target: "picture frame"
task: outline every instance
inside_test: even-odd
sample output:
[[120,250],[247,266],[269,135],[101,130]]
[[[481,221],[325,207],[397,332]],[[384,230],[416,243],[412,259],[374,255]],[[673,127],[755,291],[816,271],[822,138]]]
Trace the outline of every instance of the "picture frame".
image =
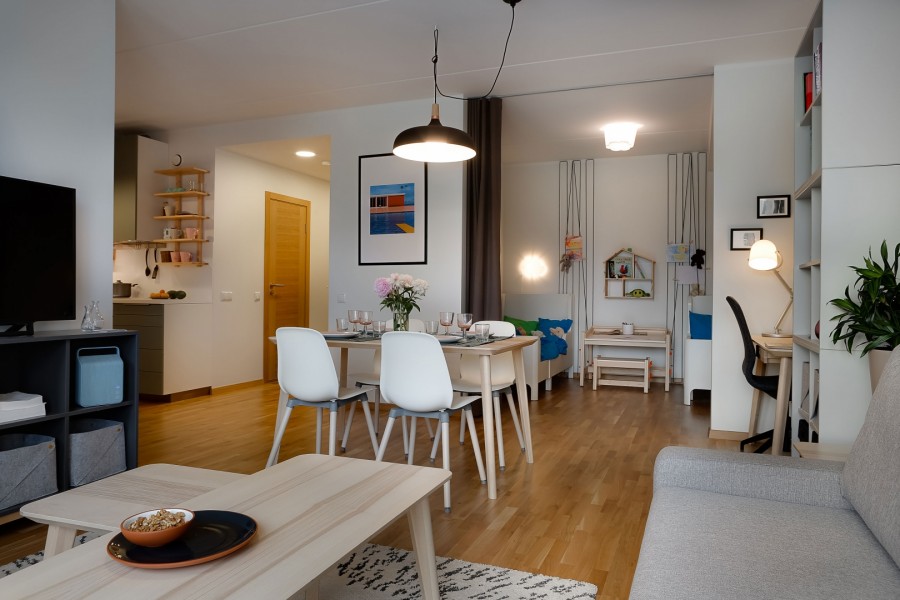
[[757,218],[787,218],[791,217],[790,208],[791,195],[764,195],[762,196],[757,196]]
[[763,228],[731,228],[730,251],[749,251],[754,243],[763,238]]
[[389,153],[359,156],[358,205],[358,265],[427,264],[427,163],[406,160]]

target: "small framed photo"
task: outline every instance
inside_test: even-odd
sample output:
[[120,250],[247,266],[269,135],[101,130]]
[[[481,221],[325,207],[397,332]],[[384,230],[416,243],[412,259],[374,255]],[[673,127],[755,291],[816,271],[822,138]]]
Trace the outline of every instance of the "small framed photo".
[[769,196],[757,196],[757,218],[790,218],[790,195],[771,195]]
[[731,229],[731,241],[730,250],[735,251],[749,251],[754,243],[763,238],[763,228],[740,228],[738,229]]

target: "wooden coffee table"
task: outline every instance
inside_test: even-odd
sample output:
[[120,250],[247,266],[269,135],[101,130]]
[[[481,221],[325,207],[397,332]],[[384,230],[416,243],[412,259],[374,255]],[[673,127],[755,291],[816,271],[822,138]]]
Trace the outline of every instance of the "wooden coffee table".
[[[239,478],[178,505],[193,510],[230,510],[248,515],[258,523],[258,534],[247,547],[215,561],[193,566],[161,570],[137,569],[110,559],[105,547],[115,534],[110,533],[3,578],[3,598],[57,598],[73,594],[77,597],[126,597],[132,600],[155,598],[287,598],[306,588],[315,596],[317,578],[327,569],[403,514],[408,516],[424,598],[439,599],[433,540],[428,497],[451,477],[447,470],[425,467],[321,455],[301,455],[259,472]],[[99,522],[121,520],[119,514]],[[82,528],[86,522],[68,524]]]
[[37,522],[49,525],[44,553],[46,558],[72,548],[77,530],[100,532],[118,531],[120,522],[128,516],[160,507],[176,507],[188,500],[243,477],[241,474],[167,464],[152,464],[121,473],[29,503],[20,509],[21,515]]

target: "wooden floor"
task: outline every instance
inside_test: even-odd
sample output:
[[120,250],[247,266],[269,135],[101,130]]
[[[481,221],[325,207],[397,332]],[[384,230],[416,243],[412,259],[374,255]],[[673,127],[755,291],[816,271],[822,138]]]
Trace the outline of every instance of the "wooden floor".
[[[600,599],[627,599],[651,497],[653,460],[660,449],[668,445],[737,449],[735,442],[708,439],[709,401],[683,406],[680,385],[665,393],[661,384],[652,384],[648,395],[635,388],[604,387],[596,391],[579,387],[576,379],[555,378],[553,392],[541,391],[540,400],[530,403],[536,462],[528,466],[517,446],[515,432],[507,410],[503,418],[507,468],[498,474],[498,501],[488,501],[486,486],[480,483],[470,447],[457,446],[458,422],[454,419],[451,452],[453,511],[445,514],[440,493],[432,495],[432,517],[438,555],[591,582],[598,586]],[[140,410],[139,457],[141,464],[162,462],[248,473],[263,468],[271,445],[278,390],[275,384],[264,384],[170,404],[142,404]],[[23,519],[0,527],[0,565],[42,548],[46,528]],[[297,408],[282,445],[281,459],[313,451],[315,418],[311,409]],[[358,411],[346,456],[373,459],[361,412]],[[403,548],[412,548],[404,518],[379,534],[372,542]],[[430,445],[421,426],[416,463],[427,464]],[[386,460],[402,461],[402,446],[397,427]]]

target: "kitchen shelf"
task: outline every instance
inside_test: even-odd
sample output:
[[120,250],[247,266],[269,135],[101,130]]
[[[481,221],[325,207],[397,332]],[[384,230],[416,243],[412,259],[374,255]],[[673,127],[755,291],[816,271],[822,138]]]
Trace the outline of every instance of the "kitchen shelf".
[[206,266],[209,264],[206,262],[189,261],[191,262],[162,262],[157,264],[164,267],[169,266],[177,267],[186,266],[195,266],[199,267],[202,266]]
[[210,195],[206,192],[197,190],[183,190],[185,191],[169,192],[159,192],[154,194],[154,197],[179,199],[189,197],[206,197]]
[[[203,260],[203,244],[210,242],[204,236],[204,222],[210,218],[204,214],[204,199],[210,196],[204,189],[205,185],[205,175],[210,171],[196,167],[179,167],[174,168],[155,170],[156,173],[174,178],[174,184],[171,189],[178,189],[182,191],[168,191],[155,193],[154,197],[173,200],[175,214],[153,216],[154,220],[174,222],[197,221],[198,238],[182,238],[155,240],[153,242],[174,245],[174,251],[179,252],[182,244],[194,244],[196,248],[194,255],[195,260],[190,262],[159,263],[177,266],[205,266],[209,264]],[[196,212],[187,215],[182,209],[182,201],[185,199],[193,200],[192,204],[196,204]],[[184,180],[185,176],[195,178],[192,182],[193,189],[185,189]]]
[[187,214],[181,214],[183,215],[159,216],[154,216],[153,219],[158,220],[203,220],[211,218],[207,215]]
[[819,352],[820,344],[818,339],[807,336],[794,335],[792,339],[794,343],[810,351],[817,353]]

